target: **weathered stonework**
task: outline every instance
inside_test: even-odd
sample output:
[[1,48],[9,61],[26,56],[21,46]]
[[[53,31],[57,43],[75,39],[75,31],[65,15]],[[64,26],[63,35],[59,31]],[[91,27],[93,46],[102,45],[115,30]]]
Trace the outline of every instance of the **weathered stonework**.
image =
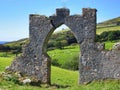
[[96,32],[96,9],[84,8],[83,7],[82,15],[70,15],[70,13],[69,9],[61,8],[60,9],[56,9],[56,14],[57,15],[48,17],[39,15],[30,15],[30,25],[29,29],[30,34],[29,38],[30,42],[26,45],[22,55],[21,56],[16,58],[11,65],[8,70],[8,71],[13,72],[18,72],[22,75],[24,75],[30,77],[32,81],[51,84],[50,83],[51,67],[51,61],[49,57],[46,52],[46,46],[49,38],[53,32],[56,28],[63,24],[67,25],[71,30],[75,36],[79,45],[80,45],[81,50],[80,51],[81,54],[79,64],[80,62],[79,68],[79,72],[80,74],[79,79],[79,83],[86,83],[90,82],[94,80],[107,79],[120,79],[120,50],[114,50],[108,51],[104,50],[104,44],[97,43],[95,42]]

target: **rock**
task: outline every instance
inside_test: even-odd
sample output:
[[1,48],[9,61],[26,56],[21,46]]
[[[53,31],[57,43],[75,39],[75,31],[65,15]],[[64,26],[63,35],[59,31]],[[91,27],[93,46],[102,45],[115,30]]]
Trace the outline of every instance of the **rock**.
[[31,83],[31,80],[29,79],[25,79],[22,81],[24,85],[25,84]]
[[8,70],[9,68],[9,66],[7,66],[6,65],[5,70]]
[[97,48],[100,52],[101,51],[105,49],[105,44],[103,43],[96,43]]
[[120,42],[117,42],[119,43],[115,43],[113,46],[113,49],[116,50],[120,50]]

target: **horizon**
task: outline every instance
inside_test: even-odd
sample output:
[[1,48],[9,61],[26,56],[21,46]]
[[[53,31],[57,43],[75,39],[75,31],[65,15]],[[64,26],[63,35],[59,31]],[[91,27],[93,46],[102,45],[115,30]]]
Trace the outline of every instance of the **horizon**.
[[[56,14],[56,8],[60,8],[65,7],[69,9],[70,9],[70,11],[71,15],[76,14],[82,14],[82,8],[88,8],[86,7],[95,8],[97,9],[97,23],[98,23],[111,19],[115,18],[120,16],[120,9],[118,8],[120,1],[118,0],[111,1],[97,0],[96,1],[92,0],[87,1],[81,0],[77,1],[71,0],[55,0],[51,1],[49,0],[43,1],[45,0],[38,1],[28,0],[24,1],[24,0],[19,1],[15,0],[3,0],[5,1],[1,1],[0,6],[1,17],[0,18],[0,31],[1,29],[0,37],[0,41],[15,41],[20,39],[29,37],[29,15],[32,14],[37,14],[49,16],[54,14],[55,12]],[[63,28],[65,27],[62,27],[59,29]]]

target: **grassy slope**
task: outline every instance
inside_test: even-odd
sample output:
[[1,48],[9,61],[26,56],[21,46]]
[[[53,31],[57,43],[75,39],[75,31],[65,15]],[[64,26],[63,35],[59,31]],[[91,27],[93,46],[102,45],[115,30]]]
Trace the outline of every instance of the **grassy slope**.
[[5,69],[5,67],[9,65],[10,64],[12,59],[10,58],[8,58],[0,57],[0,71],[6,70]]
[[26,39],[21,39],[17,41],[14,41],[3,44],[9,46],[11,47],[16,46],[20,46],[24,45],[28,42],[28,38],[24,38]]
[[72,58],[74,57],[72,56],[78,55],[80,50],[79,46],[77,45],[75,46],[68,46],[63,49],[59,50],[61,49],[57,49],[50,51],[48,51],[48,55],[50,56],[52,60],[58,60],[59,63],[62,64],[71,59]]
[[[63,69],[62,69],[55,67],[52,66],[52,75],[51,73],[52,80],[52,84],[53,86],[46,88],[43,87],[45,86],[40,87],[25,85],[19,85],[15,84],[12,82],[7,81],[7,82],[3,80],[0,77],[0,90],[2,89],[3,90],[120,90],[120,81],[102,81],[100,82],[96,81],[91,83],[87,85],[78,85],[78,72],[76,71],[71,71]],[[9,59],[11,58],[5,58],[1,57],[3,58],[0,57],[1,62],[0,62],[1,64],[2,62],[3,66],[4,67],[9,65],[12,59],[13,58]],[[5,70],[3,68],[2,67],[1,71]],[[7,61],[9,62],[5,64],[4,63]],[[1,69],[1,65],[0,67]]]
[[97,27],[102,27],[109,26],[113,25],[111,26],[118,24],[116,23],[120,22],[120,17],[118,17],[108,20],[105,21],[97,24]]
[[99,34],[100,34],[105,31],[111,31],[112,29],[112,31],[116,30],[120,30],[120,25],[115,25],[118,23],[120,23],[120,17],[116,17],[118,18],[114,18],[103,22],[97,24],[97,29],[96,33]]
[[[0,89],[6,90],[4,89],[11,90],[57,90],[55,89],[63,90],[120,90],[120,81],[102,81],[100,82],[96,81],[91,83],[87,85],[78,85],[78,75],[79,77],[78,71],[73,71],[67,70],[52,66],[51,77],[52,84],[53,86],[46,88],[45,89],[43,85],[43,87],[27,86],[26,85],[22,86],[15,84],[12,82],[5,81],[0,78]],[[13,59],[12,55],[11,57],[6,57],[8,58],[3,57],[0,57],[0,72],[5,70],[4,69],[4,68],[9,65],[10,65],[10,64]],[[73,46],[75,50],[76,52],[76,50],[75,46]],[[58,53],[57,51],[58,55],[60,55],[59,52]],[[77,48],[79,47],[77,46],[76,46]],[[65,50],[60,50],[63,51]],[[55,86],[57,85],[58,87]]]
[[7,56],[8,57],[2,57],[7,53],[1,53],[0,51],[0,72],[5,70],[5,67],[9,65],[11,62],[14,56],[14,55],[8,53]]
[[120,26],[112,26],[114,27],[109,27],[97,28],[97,29],[96,33],[99,34],[100,34],[105,31],[111,31],[120,30]]

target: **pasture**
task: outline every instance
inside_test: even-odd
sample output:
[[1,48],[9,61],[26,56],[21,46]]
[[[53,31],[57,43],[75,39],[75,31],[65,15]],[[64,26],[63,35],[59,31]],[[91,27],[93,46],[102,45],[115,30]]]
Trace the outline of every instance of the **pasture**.
[[[111,80],[99,81],[95,81],[87,85],[78,85],[78,79],[79,75],[78,71],[74,71],[65,69],[63,69],[53,66],[51,66],[51,86],[47,85],[34,86],[26,85],[21,85],[17,84],[12,81],[7,81],[0,77],[0,90],[120,90],[120,81],[116,80]],[[79,46],[75,45],[77,46],[69,46],[64,48],[66,49],[60,50],[53,50],[48,52],[49,55],[53,58],[57,58],[61,59],[60,63],[65,63],[67,57],[70,58],[75,55],[75,54],[79,52]],[[2,55],[4,53],[0,53],[1,56],[0,57],[0,72],[3,72],[4,71],[6,66],[9,66],[14,58],[15,55],[12,55],[12,54],[7,57],[1,57]],[[64,55],[63,54],[67,55],[64,59]],[[109,43],[111,42],[106,42]],[[64,60],[62,60],[63,58]],[[53,56],[55,57],[52,57]]]

